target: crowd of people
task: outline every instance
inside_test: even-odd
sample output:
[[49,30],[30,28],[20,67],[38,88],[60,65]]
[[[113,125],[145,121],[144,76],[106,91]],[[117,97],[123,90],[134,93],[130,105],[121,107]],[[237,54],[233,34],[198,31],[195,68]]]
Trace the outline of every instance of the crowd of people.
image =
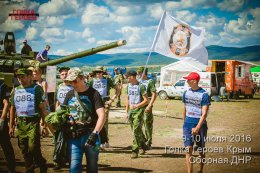
[[[87,172],[93,173],[98,172],[98,159],[100,150],[104,150],[110,147],[109,142],[109,111],[112,103],[116,100],[116,107],[122,107],[120,96],[122,92],[124,77],[125,76],[127,80],[126,92],[127,96],[125,108],[126,113],[125,117],[129,122],[133,138],[131,159],[135,159],[152,149],[153,123],[153,105],[156,99],[156,95],[155,80],[147,78],[148,68],[144,67],[137,68],[137,71],[128,71],[124,76],[118,72],[118,68],[114,69],[115,75],[113,79],[108,73],[107,75],[105,67],[97,66],[88,77],[85,77],[83,71],[78,68],[60,67],[59,72],[62,83],[58,85],[56,95],[55,114],[50,114],[47,95],[47,84],[42,78],[42,70],[39,68],[18,68],[15,73],[19,83],[11,92],[2,80],[0,84],[0,107],[1,111],[0,126],[0,137],[1,146],[6,157],[9,172],[15,172],[15,157],[13,147],[9,138],[14,136],[15,128],[19,146],[25,162],[25,168],[27,173],[33,173],[36,167],[40,167],[40,172],[47,172],[47,167],[46,160],[42,155],[41,148],[40,135],[47,136],[49,131],[53,134],[54,140],[54,155],[53,160],[55,164],[54,170],[58,170],[65,166],[68,161],[70,168],[70,172],[82,172],[82,158],[84,153],[86,155],[87,165]],[[191,88],[183,94],[184,111],[183,115],[184,123],[183,128],[184,144],[188,151],[186,155],[187,171],[192,172],[190,160],[194,143],[194,135],[199,135],[201,140],[207,135],[207,125],[206,118],[210,102],[207,92],[198,86],[200,76],[196,73],[191,73],[185,77]],[[64,123],[60,126],[45,122],[47,118],[55,118],[63,114]],[[45,51],[41,51],[43,56],[38,56],[40,62],[47,60],[46,52],[51,48],[47,45]],[[202,140],[196,142],[199,147],[205,147],[205,142]],[[205,153],[200,153],[201,158],[205,158]],[[202,162],[200,165],[200,173],[203,169]],[[109,91],[115,90],[114,95]],[[9,120],[6,118],[9,113]]]

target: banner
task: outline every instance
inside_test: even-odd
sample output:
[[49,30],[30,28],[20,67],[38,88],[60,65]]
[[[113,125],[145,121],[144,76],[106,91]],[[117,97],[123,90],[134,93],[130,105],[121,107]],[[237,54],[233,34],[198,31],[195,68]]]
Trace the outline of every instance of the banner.
[[47,90],[48,94],[50,92],[56,92],[56,77],[57,71],[56,73],[57,67],[55,66],[47,66],[46,73]]
[[166,12],[164,12],[161,18],[151,50],[158,53],[168,57],[177,59],[182,61],[186,57],[190,57],[195,60],[207,65],[208,63],[208,53],[206,49],[203,44],[204,39],[205,29],[203,28],[194,27],[190,26],[186,23],[171,16]]

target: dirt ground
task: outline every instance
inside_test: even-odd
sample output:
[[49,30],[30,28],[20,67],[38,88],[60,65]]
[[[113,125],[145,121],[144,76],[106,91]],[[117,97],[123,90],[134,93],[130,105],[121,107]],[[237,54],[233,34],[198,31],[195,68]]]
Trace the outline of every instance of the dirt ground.
[[[132,138],[129,125],[123,117],[124,113],[123,109],[116,109],[112,107],[109,120],[109,134],[111,147],[105,151],[101,151],[99,159],[99,172],[134,172],[179,173],[186,172],[185,157],[185,153],[175,148],[183,148],[182,133],[182,127],[183,123],[182,116],[183,105],[181,100],[161,100],[158,98],[155,103],[154,110],[154,128],[152,150],[147,151],[145,155],[141,156],[137,159],[130,159]],[[249,173],[260,172],[260,141],[259,137],[260,125],[260,96],[254,99],[246,99],[232,100],[228,102],[212,102],[207,120],[208,122],[208,137],[212,140],[207,142],[206,146],[209,152],[206,154],[207,162],[203,172],[216,173],[222,172],[225,173]],[[52,157],[53,146],[51,137],[47,138],[43,138],[41,142],[43,155],[48,161],[48,172],[53,172]],[[21,153],[17,145],[17,139],[13,137],[12,141],[15,151],[18,172],[24,172],[24,162],[21,156]],[[4,170],[6,165],[1,148],[0,149],[0,170]],[[68,165],[59,172],[69,172]],[[198,164],[194,164],[194,172],[198,172]],[[195,152],[193,156],[197,157],[199,153]],[[235,163],[237,158],[240,163]],[[223,140],[216,140],[217,137]],[[227,163],[223,163],[223,160],[227,161]],[[85,160],[82,162],[85,164]]]

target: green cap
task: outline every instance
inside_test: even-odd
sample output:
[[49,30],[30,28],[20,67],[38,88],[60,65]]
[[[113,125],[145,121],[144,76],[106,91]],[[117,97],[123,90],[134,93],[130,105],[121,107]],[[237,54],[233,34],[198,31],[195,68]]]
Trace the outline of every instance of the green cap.
[[19,68],[18,70],[17,68],[16,75],[27,75],[32,73],[33,72],[29,69],[25,68]]
[[101,72],[99,71],[104,72],[104,70],[103,66],[98,66],[95,68],[96,69],[92,71],[94,72]]
[[138,71],[136,72],[143,73],[144,70],[144,68],[146,73],[148,72],[148,68],[145,69],[146,68],[142,66],[143,67],[140,67],[136,70]]
[[83,71],[77,67],[73,68],[71,68],[68,72],[68,76],[66,78],[67,81],[73,81],[79,76],[80,76],[84,75]]
[[65,70],[69,70],[71,69],[67,66],[64,66],[59,68],[59,72],[61,73],[61,71]]

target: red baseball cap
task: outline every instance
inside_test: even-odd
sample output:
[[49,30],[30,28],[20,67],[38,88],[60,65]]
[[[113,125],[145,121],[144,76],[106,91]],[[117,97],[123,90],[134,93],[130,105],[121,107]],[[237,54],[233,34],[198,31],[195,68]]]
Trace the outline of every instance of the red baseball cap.
[[199,74],[195,72],[191,72],[188,76],[183,77],[184,79],[189,80],[195,80],[199,81],[200,79],[200,75]]

